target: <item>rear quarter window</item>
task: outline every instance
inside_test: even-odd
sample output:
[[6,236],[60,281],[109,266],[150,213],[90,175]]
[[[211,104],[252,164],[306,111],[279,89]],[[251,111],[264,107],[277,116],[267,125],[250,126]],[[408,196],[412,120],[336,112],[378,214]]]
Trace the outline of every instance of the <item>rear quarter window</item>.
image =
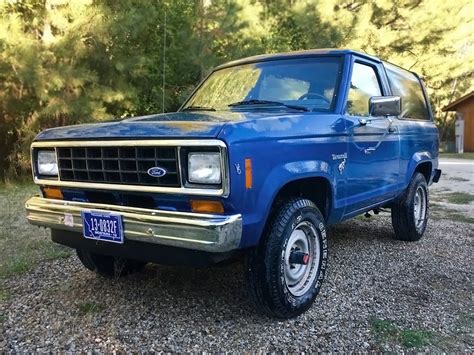
[[392,92],[392,94],[401,97],[402,109],[401,118],[423,120],[430,120],[430,116],[420,80],[412,73],[387,63],[384,63]]

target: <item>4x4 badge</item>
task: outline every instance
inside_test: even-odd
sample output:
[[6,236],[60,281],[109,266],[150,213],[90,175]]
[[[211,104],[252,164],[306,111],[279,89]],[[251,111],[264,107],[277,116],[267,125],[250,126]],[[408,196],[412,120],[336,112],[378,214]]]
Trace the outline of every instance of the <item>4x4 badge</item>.
[[240,164],[238,163],[236,163],[235,166],[236,171],[238,175],[240,175],[242,171],[241,170]]

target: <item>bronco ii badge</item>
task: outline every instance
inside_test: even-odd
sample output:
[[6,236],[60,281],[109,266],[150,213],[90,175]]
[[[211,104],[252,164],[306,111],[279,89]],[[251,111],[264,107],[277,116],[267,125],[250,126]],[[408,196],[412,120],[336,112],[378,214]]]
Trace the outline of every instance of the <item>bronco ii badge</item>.
[[155,178],[163,177],[167,173],[166,169],[159,167],[151,167],[151,168],[147,170],[147,174],[152,177],[157,177]]
[[342,160],[342,161],[338,166],[338,170],[341,175],[342,175],[345,168],[346,163],[347,159],[347,153],[342,153],[344,154],[332,154],[332,159],[335,160]]

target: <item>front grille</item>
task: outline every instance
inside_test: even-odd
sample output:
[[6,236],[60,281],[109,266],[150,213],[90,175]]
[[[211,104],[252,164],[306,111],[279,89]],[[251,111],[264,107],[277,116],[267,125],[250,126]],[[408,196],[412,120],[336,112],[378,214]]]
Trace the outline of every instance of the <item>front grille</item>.
[[[97,183],[103,183],[137,185],[150,185],[154,186],[177,187],[181,186],[178,166],[177,147],[74,147],[72,148],[57,148],[60,181],[71,181]],[[152,177],[146,172],[153,167],[160,167],[165,169],[167,173],[162,177]]]

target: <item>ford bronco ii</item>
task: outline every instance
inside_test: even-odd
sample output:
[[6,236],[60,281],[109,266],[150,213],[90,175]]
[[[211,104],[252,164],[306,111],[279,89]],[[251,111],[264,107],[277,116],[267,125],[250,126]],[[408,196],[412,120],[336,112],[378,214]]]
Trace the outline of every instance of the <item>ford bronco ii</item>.
[[271,316],[286,318],[297,316],[309,308],[319,292],[327,270],[328,254],[327,226],[370,211],[390,208],[395,238],[404,241],[418,241],[425,231],[428,217],[428,186],[439,179],[441,172],[438,168],[438,133],[423,84],[416,74],[362,53],[330,49],[257,56],[235,61],[219,66],[199,85],[177,112],[145,116],[104,123],[76,125],[45,130],[36,137],[31,148],[34,183],[40,186],[41,194],[26,201],[27,217],[32,224],[51,228],[52,241],[74,248],[85,267],[107,276],[118,276],[140,270],[147,262],[197,266],[203,266],[243,256],[250,298],[258,309]]

